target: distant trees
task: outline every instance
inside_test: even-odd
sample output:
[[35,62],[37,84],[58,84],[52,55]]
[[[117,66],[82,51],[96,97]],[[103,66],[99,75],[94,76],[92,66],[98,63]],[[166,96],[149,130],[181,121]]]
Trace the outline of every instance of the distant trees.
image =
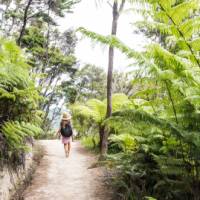
[[[30,59],[30,63],[33,67],[33,72],[38,74],[35,79],[40,89],[40,93],[45,97],[45,102],[41,103],[41,109],[46,112],[45,119],[47,118],[51,105],[55,103],[55,99],[59,101],[57,98],[59,93],[58,91],[62,89],[60,86],[65,79],[68,79],[74,75],[76,71],[76,59],[71,48],[67,49],[67,40],[69,40],[71,44],[71,40],[75,40],[74,36],[73,31],[68,32],[68,38],[66,39],[64,36],[66,33],[64,35],[60,34],[56,31],[56,32],[51,33],[50,44],[48,48],[48,53],[43,46],[47,41],[42,28],[39,29],[35,27],[30,27],[26,32],[21,42],[22,47],[27,47],[27,52],[31,52],[29,59]],[[60,99],[62,99],[62,95],[60,93]],[[54,40],[56,36],[58,38],[55,40]]]
[[112,89],[113,93],[122,93],[127,95],[128,96],[134,95],[132,94],[134,93],[136,89],[133,84],[133,79],[137,77],[136,76],[127,72],[123,72],[114,70],[113,75],[112,85]]
[[62,84],[63,90],[64,88],[66,98],[68,98],[68,102],[70,103],[74,103],[77,101],[84,102],[91,98],[104,99],[106,95],[106,73],[105,73],[103,68],[97,67],[93,65],[87,64],[86,65],[75,73],[75,75],[72,80],[67,81]]
[[[47,26],[47,34],[49,31],[49,29],[51,25],[55,26],[56,25],[56,21],[54,20],[54,16],[62,17],[68,12],[72,12],[73,5],[79,2],[78,0],[62,0],[64,1],[57,0],[46,0],[42,1],[32,0],[10,0],[6,1],[1,1],[0,3],[2,6],[1,13],[0,11],[1,29],[2,33],[6,36],[11,36],[15,33],[16,40],[18,41],[18,44],[20,44],[22,38],[27,27],[36,22],[41,21],[45,22]],[[47,36],[48,38],[48,33]]]
[[73,30],[68,30],[63,33],[60,33],[56,26],[58,25],[54,17],[64,17],[65,13],[72,12],[72,6],[79,1],[66,0],[62,1],[56,0],[47,0],[43,1],[29,0],[24,0],[18,1],[13,0],[9,1],[1,1],[2,8],[0,17],[2,26],[1,27],[1,32],[5,37],[9,36],[15,38],[18,44],[19,45],[26,50],[28,57],[28,63],[32,66],[31,71],[34,75],[36,84],[39,86],[40,93],[44,98],[44,102],[40,102],[40,108],[45,112],[44,121],[44,126],[45,126],[51,107],[56,101],[60,101],[63,97],[61,94],[61,88],[60,86],[65,79],[68,79],[73,76],[76,71],[76,59],[74,55],[74,50],[76,42],[76,38]]
[[[68,81],[62,83],[63,90],[67,100],[67,102],[72,104],[76,102],[85,102],[89,99],[95,98],[96,99],[102,100],[106,98],[106,73],[104,68],[98,67],[94,65],[86,64],[86,65],[78,70],[77,71],[72,79]],[[113,75],[112,86],[113,84],[113,93],[123,93],[129,96],[133,94],[134,90],[133,83],[132,84],[133,75],[123,72],[114,70]]]

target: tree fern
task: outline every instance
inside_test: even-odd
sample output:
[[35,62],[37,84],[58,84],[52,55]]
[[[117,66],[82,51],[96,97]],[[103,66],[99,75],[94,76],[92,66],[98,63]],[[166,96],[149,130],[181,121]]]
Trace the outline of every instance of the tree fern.
[[[137,52],[123,43],[115,37],[108,36],[104,36],[82,28],[78,30],[84,35],[99,43],[115,47],[127,55],[127,57],[137,61],[138,66],[143,68],[140,80],[135,80],[133,84],[140,85],[139,89],[131,98],[132,103],[129,109],[121,109],[117,112],[113,113],[112,117],[104,122],[110,127],[112,133],[119,134],[130,134],[137,142],[138,148],[136,152],[128,153],[120,153],[113,156],[113,162],[119,173],[118,179],[119,190],[129,198],[133,195],[138,199],[142,199],[146,196],[152,196],[159,199],[198,199],[200,193],[198,188],[200,182],[199,175],[199,160],[200,148],[199,144],[200,138],[198,133],[200,126],[199,122],[200,112],[199,89],[200,83],[199,77],[200,73],[199,44],[199,16],[200,5],[198,0],[181,1],[171,0],[134,0],[142,5],[146,5],[140,10],[145,16],[143,21],[137,23],[138,28],[144,28],[150,33],[154,32],[160,44],[152,43],[146,47],[143,52]],[[118,140],[111,142],[112,147],[120,141]],[[120,135],[115,137],[119,139]]]
[[29,74],[29,70],[30,68],[26,62],[26,60],[21,51],[19,47],[17,47],[15,43],[4,39],[0,39],[0,106],[0,134],[2,145],[0,148],[0,161],[7,163],[14,164],[12,163],[20,164],[24,164],[20,162],[22,154],[27,150],[26,139],[30,137],[36,137],[43,132],[40,127],[42,114],[38,109],[39,103],[42,99],[34,85],[34,83]]

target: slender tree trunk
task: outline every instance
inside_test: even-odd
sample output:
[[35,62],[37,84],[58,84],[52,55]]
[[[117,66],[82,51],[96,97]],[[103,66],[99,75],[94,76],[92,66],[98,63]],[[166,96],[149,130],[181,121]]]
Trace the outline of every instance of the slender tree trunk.
[[[46,60],[46,66],[48,66],[49,62],[49,47],[50,33],[50,21],[48,20],[47,28],[48,26],[47,30],[47,34],[46,39],[47,40],[45,48],[46,48],[46,53],[45,51],[46,56],[45,54]],[[48,16],[50,19],[50,4],[48,7]],[[41,72],[44,73],[44,70]]]
[[[113,72],[114,54],[114,49],[111,45],[109,48],[108,63],[107,83],[107,109],[106,118],[109,118],[112,114],[112,86]],[[117,33],[118,21],[120,14],[124,7],[125,1],[126,0],[122,0],[120,7],[116,0],[114,0],[112,8],[113,18],[112,22],[112,26],[111,35],[116,36]],[[100,139],[101,143],[99,144],[101,144],[100,148],[101,156],[103,156],[107,153],[108,143],[108,129],[107,131],[105,127]]]
[[[46,42],[44,46],[45,50],[46,48],[45,55],[45,56],[43,64],[41,70],[42,73],[45,73],[46,66],[47,68],[49,65],[49,50],[50,34],[50,21],[48,21],[47,25],[47,29]],[[47,14],[49,18],[50,16],[50,0],[48,3],[48,10]],[[39,81],[39,85],[42,85],[45,81],[42,77]]]
[[54,96],[58,81],[59,81],[59,77],[56,82],[52,92],[48,100],[48,102],[45,106],[44,104],[43,110],[45,110],[45,115],[43,121],[43,127],[44,129],[49,113],[51,104]]
[[43,85],[46,81],[47,83],[46,82],[47,86],[44,85],[43,87],[46,87],[44,92],[40,94],[43,95],[41,96],[47,97],[47,93],[51,86],[53,82],[56,77],[56,72],[54,76],[53,73],[48,81],[47,79],[47,81],[43,80]]
[[[44,63],[42,67],[42,70],[41,70],[43,74],[45,72],[45,68],[49,65],[49,49],[50,35],[50,22],[48,19],[47,28],[46,42],[44,46],[44,47],[46,50],[45,54],[45,58]],[[47,14],[50,19],[50,2],[48,6],[48,10]]]
[[25,8],[23,20],[23,24],[21,29],[19,37],[17,41],[17,43],[20,47],[21,43],[21,40],[24,34],[26,27],[27,23],[28,13],[30,6],[33,0],[28,0],[28,2]]
[[[112,83],[113,73],[114,55],[114,49],[111,45],[109,48],[108,65],[107,82],[107,112],[106,117],[110,117],[112,113]],[[116,36],[117,32],[118,20],[119,13],[118,12],[118,3],[115,1],[113,4],[113,15],[112,28],[111,35],[112,35]]]

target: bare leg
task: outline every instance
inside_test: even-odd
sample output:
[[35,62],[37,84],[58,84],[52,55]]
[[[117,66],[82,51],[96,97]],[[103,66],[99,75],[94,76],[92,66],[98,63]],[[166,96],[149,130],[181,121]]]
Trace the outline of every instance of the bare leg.
[[68,146],[68,155],[70,153],[71,147],[71,143],[69,141]]
[[68,144],[64,144],[65,153],[67,156],[68,152]]

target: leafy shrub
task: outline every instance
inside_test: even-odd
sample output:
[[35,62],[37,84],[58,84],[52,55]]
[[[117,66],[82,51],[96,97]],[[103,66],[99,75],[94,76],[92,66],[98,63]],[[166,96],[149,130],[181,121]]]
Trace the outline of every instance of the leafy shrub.
[[[191,132],[189,133],[172,123],[149,114],[142,111],[134,110],[125,110],[114,113],[112,117],[106,121],[111,126],[115,126],[117,122],[116,131],[121,132],[124,130],[128,130],[133,142],[136,141],[133,146],[133,148],[128,151],[124,148],[114,154],[108,155],[109,163],[115,169],[117,174],[114,183],[119,195],[120,196],[126,199],[142,199],[146,196],[152,196],[158,199],[183,199],[185,200],[198,198],[198,188],[200,184],[200,180],[198,176],[199,166],[199,143],[199,135]],[[113,136],[110,138],[114,138],[113,142],[118,145],[125,144],[126,133],[124,138],[117,136]],[[134,131],[138,127],[140,131]],[[128,127],[128,121],[131,122]],[[129,140],[127,144],[131,144]],[[135,144],[137,144],[137,148],[135,148]]]
[[6,163],[9,164],[23,164],[24,160],[24,153],[28,150],[26,146],[26,141],[32,137],[37,136],[43,132],[40,128],[41,123],[43,114],[38,108],[39,103],[42,99],[39,94],[29,73],[30,69],[26,62],[26,60],[22,53],[20,49],[14,42],[3,39],[0,39],[0,145],[0,160],[2,165]]
[[99,143],[99,139],[98,135],[89,135],[81,137],[81,144],[85,147],[92,150],[97,150]]
[[110,137],[110,141],[112,142],[109,146],[110,150],[113,146],[121,151],[126,152],[131,151],[137,148],[137,144],[135,138],[129,134],[121,134],[119,135],[111,135]]

